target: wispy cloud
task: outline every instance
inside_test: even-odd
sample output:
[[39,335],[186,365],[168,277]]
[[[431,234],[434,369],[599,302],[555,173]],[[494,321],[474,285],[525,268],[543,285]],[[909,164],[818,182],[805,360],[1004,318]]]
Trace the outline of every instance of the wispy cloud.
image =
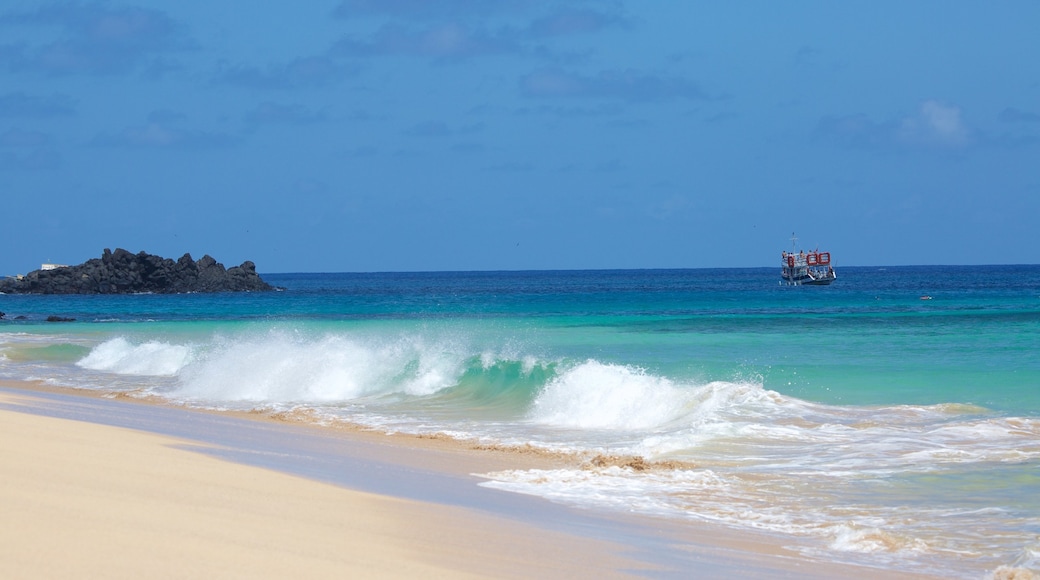
[[522,13],[545,5],[545,0],[343,0],[333,11],[334,17],[343,18],[372,17],[374,16],[421,20],[453,18],[464,16],[484,17],[491,14],[512,13]]
[[916,112],[896,119],[877,122],[862,114],[823,117],[818,123],[815,132],[816,137],[845,146],[859,148],[890,147],[903,147],[957,149],[966,147],[973,142],[973,132],[963,119],[961,109],[957,106],[946,104],[936,100],[929,100],[922,103]]
[[357,71],[357,67],[339,62],[326,56],[301,57],[285,63],[270,64],[265,68],[242,65],[221,64],[214,78],[215,82],[257,89],[291,89],[303,87],[320,87],[334,83],[354,75]]
[[271,102],[263,102],[255,109],[245,114],[245,120],[252,125],[275,124],[282,124],[303,125],[321,122],[327,118],[324,112],[311,110],[308,106],[298,104],[282,104]]
[[513,112],[514,115],[521,116],[546,115],[568,119],[587,118],[604,118],[615,117],[625,112],[625,106],[619,103],[611,103],[599,102],[584,106],[563,106],[547,104],[541,104],[516,108]]
[[417,124],[405,130],[405,134],[410,136],[429,137],[438,137],[451,136],[453,132],[446,123],[437,121],[430,121]]
[[194,150],[219,148],[229,146],[238,142],[237,138],[228,134],[194,130],[180,127],[183,116],[169,111],[156,111],[150,115],[144,124],[130,126],[115,132],[103,132],[92,139],[95,146],[135,149],[171,149]]
[[904,118],[900,121],[896,135],[897,139],[908,144],[941,147],[962,147],[970,143],[970,131],[963,121],[960,108],[933,100],[923,102],[916,114]]
[[999,116],[999,120],[1006,123],[1040,123],[1040,114],[1038,114],[1011,107],[1004,109]]
[[373,157],[378,154],[378,150],[371,146],[359,146],[347,152],[346,157],[350,159],[355,159]]
[[355,57],[394,56],[410,56],[446,59],[459,59],[519,52],[521,48],[514,40],[504,35],[492,33],[458,23],[447,23],[420,28],[415,28],[392,24],[383,25],[369,40],[358,40],[354,38],[344,38],[333,47],[333,52],[339,55]]
[[46,145],[50,143],[50,137],[44,133],[36,131],[27,131],[17,128],[12,128],[0,135],[0,146],[10,148],[28,148]]
[[677,194],[673,194],[665,198],[653,201],[645,209],[646,213],[651,217],[658,220],[665,220],[686,215],[692,211],[696,210],[698,206],[695,202],[686,196]]
[[80,73],[91,74],[110,74],[127,72],[165,52],[183,50],[192,46],[181,26],[162,11],[133,7],[111,8],[99,3],[64,2],[51,4],[32,11],[12,12],[0,15],[0,25],[38,26],[42,28],[57,28],[60,32],[58,39],[36,45],[8,44],[0,52],[0,63],[15,71],[37,72],[55,75]]
[[1036,133],[1040,125],[1040,114],[1012,107],[1006,107],[998,116],[999,121],[1003,124],[1002,132],[988,137],[987,141],[992,144],[1007,149],[1032,149],[1040,145],[1040,134]]
[[27,170],[34,171],[55,169],[61,165],[61,157],[53,147],[51,137],[44,133],[36,131],[28,131],[17,128],[12,128],[0,134],[0,170]]
[[408,56],[458,60],[477,57],[507,54],[521,54],[560,61],[561,57],[543,44],[557,37],[594,33],[611,28],[631,28],[631,21],[623,15],[616,3],[602,3],[591,9],[586,2],[557,2],[470,0],[421,1],[415,0],[393,0],[386,2],[362,0],[348,0],[341,3],[335,12],[338,17],[379,16],[386,17],[386,21],[368,38],[349,36],[337,43],[333,53],[355,57],[392,56]]
[[526,29],[527,35],[533,37],[552,37],[591,33],[614,27],[625,29],[632,27],[630,20],[617,13],[606,12],[587,8],[566,8],[533,20]]
[[848,114],[850,115],[826,116],[819,120],[814,132],[816,138],[843,146],[855,148],[868,148],[892,145],[895,127],[894,123],[876,123],[865,114]]
[[477,132],[482,128],[481,124],[468,125],[458,128],[454,128],[442,121],[427,121],[409,127],[405,132],[406,135],[417,137],[446,137],[470,134]]
[[512,161],[484,167],[484,171],[504,173],[527,173],[535,170],[535,166],[530,163],[514,161]]
[[65,95],[39,96],[27,94],[23,92],[15,92],[0,96],[0,117],[29,118],[44,118],[73,116],[76,111],[73,100]]
[[559,69],[543,69],[520,78],[520,91],[523,96],[535,98],[584,98],[617,99],[632,102],[660,101],[678,99],[700,100],[709,98],[695,82],[686,79],[629,69],[625,70],[603,71],[593,76],[588,76]]

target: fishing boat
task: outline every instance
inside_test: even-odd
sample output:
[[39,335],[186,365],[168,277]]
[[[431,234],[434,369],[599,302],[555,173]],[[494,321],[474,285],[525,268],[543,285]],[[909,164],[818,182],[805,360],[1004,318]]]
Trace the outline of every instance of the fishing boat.
[[792,234],[792,252],[782,251],[781,285],[830,285],[836,278],[836,274],[831,263],[831,256],[829,252],[822,252],[817,249],[809,252],[798,250],[796,244],[797,238]]

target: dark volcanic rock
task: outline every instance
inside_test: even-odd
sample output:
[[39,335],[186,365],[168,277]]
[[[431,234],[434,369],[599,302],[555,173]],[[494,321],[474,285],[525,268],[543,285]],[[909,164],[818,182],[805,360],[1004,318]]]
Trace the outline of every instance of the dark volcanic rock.
[[75,318],[64,317],[55,315],[51,315],[46,318],[46,322],[71,322],[75,321]]
[[0,279],[0,292],[15,294],[33,293],[40,294],[96,294],[217,292],[240,291],[269,291],[275,289],[260,278],[252,261],[246,261],[241,265],[228,269],[208,255],[195,262],[188,253],[176,261],[143,252],[133,254],[123,249],[105,250],[100,259],[95,258],[77,266],[62,267],[50,270],[36,270],[20,278]]

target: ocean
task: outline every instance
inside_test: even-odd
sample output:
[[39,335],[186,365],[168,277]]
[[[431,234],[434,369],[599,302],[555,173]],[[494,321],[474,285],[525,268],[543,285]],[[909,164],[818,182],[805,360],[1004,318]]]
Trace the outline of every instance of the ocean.
[[[434,434],[504,448],[574,454],[574,468],[483,473],[484,486],[543,497],[572,506],[704,523],[769,534],[811,558],[974,579],[1005,565],[1040,572],[1040,266],[839,267],[835,284],[823,287],[781,287],[778,268],[662,270],[331,274],[265,274],[263,279],[285,290],[267,293],[108,296],[0,296],[0,378],[135,396],[157,396],[179,405],[211,409],[286,411],[319,425],[348,422],[387,432]],[[50,315],[75,318],[75,322],[45,322]]]

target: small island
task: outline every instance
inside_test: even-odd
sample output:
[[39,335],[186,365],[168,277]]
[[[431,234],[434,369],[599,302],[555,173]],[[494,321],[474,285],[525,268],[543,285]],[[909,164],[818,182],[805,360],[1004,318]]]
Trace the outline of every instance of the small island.
[[155,293],[159,294],[270,291],[277,289],[262,280],[256,272],[254,262],[248,261],[227,269],[208,254],[196,261],[187,253],[176,261],[142,251],[136,254],[123,249],[110,250],[106,248],[100,258],[91,259],[81,265],[53,267],[33,271],[25,275],[0,280],[0,293],[15,294],[116,294]]

